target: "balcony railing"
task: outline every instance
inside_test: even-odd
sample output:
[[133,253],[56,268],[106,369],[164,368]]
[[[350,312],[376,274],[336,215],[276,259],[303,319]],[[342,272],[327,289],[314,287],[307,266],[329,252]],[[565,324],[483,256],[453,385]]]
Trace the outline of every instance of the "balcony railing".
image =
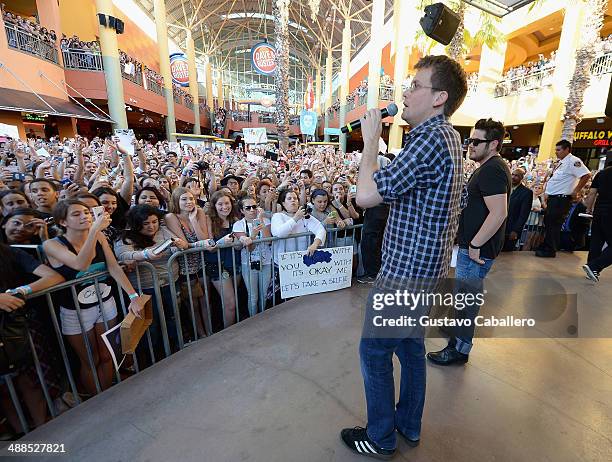
[[237,112],[233,112],[231,116],[233,121],[246,122],[250,122],[251,120],[251,114],[249,113]]
[[394,87],[391,85],[380,85],[379,90],[379,99],[382,101],[393,101],[394,99]]
[[73,49],[62,50],[64,66],[67,69],[98,71],[103,71],[102,55],[98,52],[88,51]]
[[147,88],[148,90],[153,92],[159,95],[163,96],[163,92],[162,87],[156,80],[148,76],[146,78]]
[[5,23],[5,27],[8,45],[9,47],[41,58],[59,65],[58,48],[41,40],[37,37],[24,31],[18,29],[13,25]]
[[143,79],[142,72],[135,69],[134,74],[129,74],[124,71],[123,66],[121,72],[123,78],[132,82],[140,86],[143,86]]
[[494,95],[496,97],[506,96],[530,90],[537,89],[552,85],[552,76],[555,69],[554,65],[546,68],[510,79],[505,79],[497,83],[495,88]]
[[597,76],[605,74],[612,72],[612,52],[608,52],[597,57],[594,63],[591,68],[592,75]]
[[273,114],[260,114],[259,117],[259,122],[262,123],[268,123],[270,124],[275,123],[275,118]]
[[173,96],[174,102],[178,104],[182,104],[182,99],[180,94],[174,93]]
[[184,99],[183,103],[185,107],[192,110],[193,112],[194,108],[194,105],[192,101],[187,101],[189,100]]

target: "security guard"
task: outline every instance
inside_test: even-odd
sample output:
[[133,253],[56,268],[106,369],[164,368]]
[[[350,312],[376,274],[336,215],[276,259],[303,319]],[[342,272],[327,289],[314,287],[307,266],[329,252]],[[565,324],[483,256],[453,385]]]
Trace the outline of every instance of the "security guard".
[[543,243],[536,251],[536,256],[554,258],[560,244],[560,231],[569,211],[573,196],[575,198],[590,179],[590,172],[581,159],[571,154],[571,143],[566,140],[560,140],[556,145],[556,156],[560,159],[546,185],[545,193],[547,206],[544,218],[545,235]]

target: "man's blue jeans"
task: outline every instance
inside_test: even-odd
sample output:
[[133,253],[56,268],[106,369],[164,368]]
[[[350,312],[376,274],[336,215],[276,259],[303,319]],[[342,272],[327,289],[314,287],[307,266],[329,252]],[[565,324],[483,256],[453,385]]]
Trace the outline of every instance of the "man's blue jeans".
[[[363,377],[367,404],[367,435],[382,449],[394,449],[396,445],[396,428],[409,438],[415,440],[420,438],[421,422],[425,398],[426,384],[425,350],[423,338],[379,338],[362,338],[360,345],[361,368]],[[399,403],[395,404],[395,399],[392,356],[395,352],[401,364],[401,378]]]
[[[464,249],[460,248],[457,257],[457,264],[455,272],[456,286],[455,293],[481,293],[483,289],[483,281],[493,264],[494,260],[480,257],[486,263],[480,264],[469,258],[468,249]],[[456,334],[449,339],[449,346],[455,347],[460,353],[467,354],[471,351],[474,332],[474,327],[473,322],[479,311],[480,306],[473,306],[459,310],[455,309],[455,315],[459,318],[470,318],[472,321],[472,325],[468,327],[464,327],[459,330],[453,329]]]

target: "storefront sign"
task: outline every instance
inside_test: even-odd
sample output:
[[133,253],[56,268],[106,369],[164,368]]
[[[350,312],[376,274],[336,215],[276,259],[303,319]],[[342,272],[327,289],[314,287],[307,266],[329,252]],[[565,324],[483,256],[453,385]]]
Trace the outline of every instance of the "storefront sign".
[[267,42],[260,42],[252,47],[251,52],[252,65],[255,71],[264,75],[273,75],[276,69],[276,53],[274,48]]
[[22,119],[23,121],[34,122],[45,122],[47,117],[49,117],[45,114],[25,113],[22,114]]
[[188,61],[186,57],[183,53],[174,53],[170,55],[170,68],[173,82],[177,85],[184,87],[189,87],[189,70]]
[[587,131],[579,131],[575,132],[574,137],[574,141],[592,141],[592,146],[610,146],[612,139],[612,130],[591,130]]

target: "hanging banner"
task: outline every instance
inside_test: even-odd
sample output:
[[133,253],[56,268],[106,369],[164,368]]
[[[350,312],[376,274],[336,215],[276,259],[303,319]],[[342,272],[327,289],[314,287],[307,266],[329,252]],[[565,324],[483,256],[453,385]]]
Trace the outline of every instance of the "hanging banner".
[[308,80],[307,89],[305,93],[305,108],[308,112],[314,108],[315,98],[313,85],[313,81],[312,77],[308,77]]
[[260,42],[252,47],[251,52],[251,59],[253,68],[257,73],[265,75],[273,75],[276,69],[276,53],[273,46],[266,42]]
[[317,125],[317,116],[316,112],[303,110],[300,115],[300,130],[303,135],[307,135],[311,136],[315,134]]
[[189,69],[187,57],[182,53],[174,53],[170,55],[170,67],[172,79],[175,84],[184,87],[189,87]]

